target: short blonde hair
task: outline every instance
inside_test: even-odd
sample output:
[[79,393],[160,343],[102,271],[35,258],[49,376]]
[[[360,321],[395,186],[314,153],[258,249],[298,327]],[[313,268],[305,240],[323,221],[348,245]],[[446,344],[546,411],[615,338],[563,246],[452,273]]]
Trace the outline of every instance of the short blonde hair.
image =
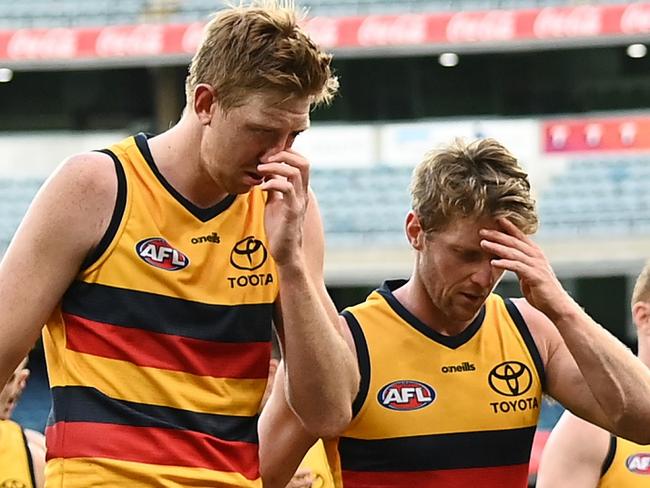
[[444,148],[427,153],[424,159],[414,170],[411,182],[412,209],[418,217],[424,231],[428,233],[443,230],[453,221],[459,218],[488,215],[495,218],[506,217],[526,234],[533,234],[538,228],[538,220],[534,200],[531,196],[528,177],[512,154],[496,140],[487,138],[477,140],[468,144],[458,139]]
[[276,92],[285,97],[296,96],[312,97],[312,104],[329,103],[338,90],[338,82],[330,66],[332,57],[320,49],[298,25],[298,16],[291,0],[255,0],[252,4],[245,6],[233,6],[218,12],[206,26],[203,41],[191,62],[186,80],[186,96],[188,104],[192,101],[197,84],[208,83],[215,89],[220,106],[224,112],[243,103],[242,99],[251,92],[266,91]]
[[636,280],[632,295],[632,305],[639,302],[650,302],[650,260],[646,262],[644,267]]

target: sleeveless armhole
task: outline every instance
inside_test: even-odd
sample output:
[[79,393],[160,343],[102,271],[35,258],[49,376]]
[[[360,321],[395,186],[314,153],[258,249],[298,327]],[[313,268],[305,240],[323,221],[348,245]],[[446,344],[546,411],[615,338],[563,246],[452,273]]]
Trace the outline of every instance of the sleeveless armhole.
[[369,389],[370,379],[370,365],[369,354],[367,344],[360,325],[356,318],[349,311],[345,310],[340,314],[345,318],[353,338],[355,346],[360,375],[360,383],[359,390],[352,404],[352,418],[355,418],[366,400]]
[[107,149],[103,149],[98,151],[111,157],[114,163],[118,182],[117,195],[114,210],[108,227],[105,233],[96,247],[86,258],[82,264],[81,269],[83,270],[87,269],[99,259],[107,249],[115,236],[119,227],[126,207],[127,187],[126,176],[122,164],[117,156],[111,151]]
[[24,431],[21,426],[21,432],[26,453],[28,462],[29,469],[31,481],[33,487],[36,488],[36,481],[34,469],[34,465],[31,451]]
[[546,385],[544,367],[541,356],[528,327],[520,312],[514,303],[509,298],[504,298],[504,303],[509,314],[516,326],[521,336],[525,343],[534,363],[540,379],[543,391],[546,391]]
[[606,456],[603,462],[601,469],[600,477],[602,478],[610,468],[613,462],[616,453],[617,443],[617,439],[615,435],[610,434],[610,439],[608,451]]

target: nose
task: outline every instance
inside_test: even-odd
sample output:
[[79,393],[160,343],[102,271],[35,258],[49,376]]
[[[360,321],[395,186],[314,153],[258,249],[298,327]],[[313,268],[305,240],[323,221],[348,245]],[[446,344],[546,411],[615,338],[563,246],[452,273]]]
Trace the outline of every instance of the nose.
[[484,289],[491,289],[495,279],[494,274],[495,274],[489,260],[484,260],[478,267],[471,277],[471,281],[477,285]]
[[261,157],[259,158],[262,163],[266,163],[270,157],[278,153],[279,152],[290,148],[292,144],[292,138],[291,134],[284,134],[275,138],[265,150]]

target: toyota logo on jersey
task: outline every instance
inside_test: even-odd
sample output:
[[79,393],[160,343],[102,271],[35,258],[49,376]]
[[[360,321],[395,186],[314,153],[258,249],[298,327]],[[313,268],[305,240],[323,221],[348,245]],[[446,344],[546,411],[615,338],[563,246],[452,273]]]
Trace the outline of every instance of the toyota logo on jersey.
[[628,457],[626,461],[626,466],[628,470],[634,473],[646,475],[650,475],[650,453],[639,453]]
[[399,380],[388,384],[381,388],[377,397],[379,404],[386,408],[393,410],[406,411],[420,409],[426,407],[434,401],[436,396],[435,390],[430,386],[424,383],[413,380]]
[[155,237],[142,240],[136,244],[136,251],[139,257],[148,264],[161,269],[169,271],[173,271],[183,269],[189,265],[189,258],[180,251],[172,247],[164,238],[159,237]]

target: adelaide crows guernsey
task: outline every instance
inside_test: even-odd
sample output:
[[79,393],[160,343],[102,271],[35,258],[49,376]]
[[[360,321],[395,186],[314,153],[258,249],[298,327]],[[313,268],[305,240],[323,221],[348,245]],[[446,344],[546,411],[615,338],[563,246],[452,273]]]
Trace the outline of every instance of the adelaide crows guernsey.
[[97,250],[87,261],[47,323],[44,338],[54,406],[47,430],[48,461],[46,472],[48,487],[198,487],[215,486],[260,487],[256,423],[261,399],[266,383],[271,346],[273,304],[278,294],[276,267],[269,253],[264,226],[265,194],[256,187],[246,194],[229,196],[212,208],[200,209],[184,198],[164,179],[153,161],[145,136],[141,133],[103,151],[113,158],[118,178],[118,196],[113,218]]
[[0,420],[0,487],[15,488],[31,488],[35,487],[32,459],[22,428],[16,423],[10,420]]
[[328,445],[337,486],[347,488],[394,487],[442,488],[463,487],[500,488],[526,488],[529,458],[541,402],[543,369],[540,357],[526,325],[514,304],[494,294],[490,295],[477,318],[458,336],[444,336],[432,330],[410,313],[397,301],[392,292],[405,282],[386,282],[370,295],[366,301],[343,312],[354,337],[362,378],[359,395],[353,404],[354,418],[349,427],[337,441],[336,449]]
[[650,445],[645,446],[637,444],[619,437],[610,436],[610,447],[603,467],[603,471],[598,488],[627,488],[646,487],[650,486]]

